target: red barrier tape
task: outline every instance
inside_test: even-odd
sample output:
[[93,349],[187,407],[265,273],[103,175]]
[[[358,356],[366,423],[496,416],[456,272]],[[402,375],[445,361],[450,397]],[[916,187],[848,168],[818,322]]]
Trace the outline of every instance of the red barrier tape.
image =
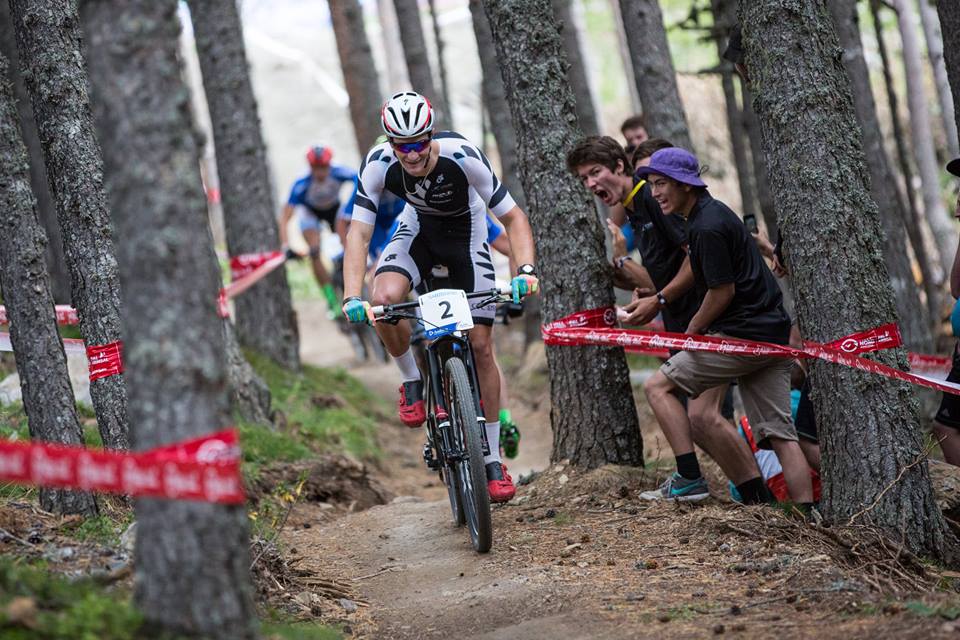
[[[233,281],[220,291],[218,299],[218,313],[225,318],[230,314],[225,301],[244,292],[284,263],[287,257],[281,252],[270,252],[261,254],[247,254],[231,258],[231,274],[240,273],[239,277],[232,275]],[[249,258],[249,264],[256,265],[248,268],[247,264]]]
[[96,346],[86,346],[86,353],[88,360],[90,382],[102,378],[123,373],[122,354],[122,343],[119,341],[104,345]]
[[69,446],[37,442],[0,441],[0,480],[47,487],[58,487],[138,496],[200,501],[227,504],[241,504],[246,501],[240,472],[240,459],[237,430],[229,429],[217,433],[137,453]]
[[[541,328],[545,344],[558,345],[574,345],[619,346],[631,351],[660,353],[664,350],[681,350],[723,353],[734,355],[765,356],[788,358],[816,358],[960,396],[960,384],[941,381],[920,374],[904,372],[854,354],[895,347],[901,344],[899,331],[891,324],[841,338],[828,344],[805,342],[802,349],[795,349],[788,346],[739,339],[652,331],[616,329],[611,327],[610,309],[595,309],[573,314]],[[846,353],[837,347],[851,349]]]
[[[76,309],[68,305],[55,305],[55,312],[58,325],[75,325],[79,324],[78,315]],[[5,306],[0,305],[0,324],[10,324]]]

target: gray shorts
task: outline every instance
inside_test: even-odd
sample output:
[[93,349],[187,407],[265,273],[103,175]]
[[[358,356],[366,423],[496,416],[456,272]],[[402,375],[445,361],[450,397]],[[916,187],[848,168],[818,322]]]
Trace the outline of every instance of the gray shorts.
[[[737,380],[744,408],[758,445],[762,448],[770,449],[769,438],[793,441],[798,441],[796,429],[791,419],[790,404],[790,373],[793,360],[787,358],[746,356],[705,352],[683,351],[673,356],[659,368],[671,382],[695,398],[705,390]],[[720,334],[713,334],[717,337],[733,337]]]

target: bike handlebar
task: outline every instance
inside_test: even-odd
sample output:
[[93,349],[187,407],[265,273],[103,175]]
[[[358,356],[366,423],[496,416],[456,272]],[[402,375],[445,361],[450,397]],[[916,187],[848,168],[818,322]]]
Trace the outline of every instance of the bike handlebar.
[[[418,299],[410,302],[399,303],[391,305],[382,305],[371,307],[370,312],[374,319],[379,319],[390,315],[396,312],[419,308],[419,295]],[[493,288],[488,290],[466,293],[467,299],[483,298],[484,297],[495,298],[510,295],[510,289],[505,289]]]

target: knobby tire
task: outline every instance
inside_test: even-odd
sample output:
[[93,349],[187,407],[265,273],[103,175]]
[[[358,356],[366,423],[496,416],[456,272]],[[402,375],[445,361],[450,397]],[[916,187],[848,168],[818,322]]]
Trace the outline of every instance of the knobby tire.
[[471,387],[463,360],[453,357],[445,363],[445,387],[453,437],[460,446],[464,458],[456,463],[462,504],[474,549],[480,553],[487,553],[492,545],[492,522],[483,455],[482,441]]

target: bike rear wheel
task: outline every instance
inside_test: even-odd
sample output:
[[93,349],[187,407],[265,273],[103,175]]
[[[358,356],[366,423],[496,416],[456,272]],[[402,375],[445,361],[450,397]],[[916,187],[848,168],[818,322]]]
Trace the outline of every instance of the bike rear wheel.
[[489,551],[492,545],[492,525],[489,496],[487,488],[480,428],[477,418],[473,395],[466,369],[462,360],[454,357],[446,361],[445,368],[445,385],[452,438],[462,455],[454,464],[461,496],[461,502],[474,549],[481,554]]

